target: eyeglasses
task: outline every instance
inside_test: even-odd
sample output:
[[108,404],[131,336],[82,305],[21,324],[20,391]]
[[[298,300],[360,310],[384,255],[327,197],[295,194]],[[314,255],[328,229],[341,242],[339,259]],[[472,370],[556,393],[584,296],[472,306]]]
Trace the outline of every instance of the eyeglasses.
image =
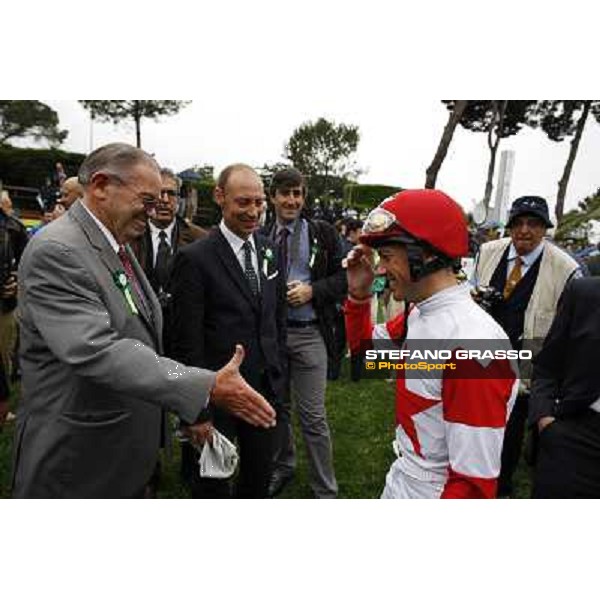
[[363,233],[370,234],[382,233],[388,230],[398,223],[394,214],[385,209],[378,207],[369,213],[362,229]]
[[293,198],[298,199],[302,197],[303,195],[303,191],[304,190],[295,188],[293,189],[285,188],[281,188],[283,189],[278,189],[277,192],[278,193],[283,196],[286,197],[292,196]]
[[178,197],[177,191],[176,190],[168,189],[162,189],[161,192],[161,197],[165,196],[165,195],[172,199]]
[[[155,211],[156,207],[160,200],[146,192],[141,191],[132,184],[125,181],[119,176],[111,173],[109,177],[116,181],[120,185],[124,187],[129,188],[135,191],[137,195],[141,200],[144,206],[145,213],[151,213]],[[161,193],[162,196],[162,190]]]

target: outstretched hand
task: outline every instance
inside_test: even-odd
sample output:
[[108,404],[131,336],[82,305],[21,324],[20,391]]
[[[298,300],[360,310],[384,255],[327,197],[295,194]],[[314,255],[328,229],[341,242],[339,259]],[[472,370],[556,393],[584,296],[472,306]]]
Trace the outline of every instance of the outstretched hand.
[[366,298],[371,295],[371,289],[375,276],[373,250],[369,247],[361,244],[353,248],[348,254],[344,262],[346,268],[348,285],[348,292],[351,297],[358,299]]
[[215,384],[211,394],[210,400],[214,405],[227,411],[253,425],[268,428],[274,426],[276,421],[276,414],[274,410],[264,397],[252,388],[240,374],[239,368],[244,358],[244,348],[238,344],[231,360],[221,369],[216,374]]

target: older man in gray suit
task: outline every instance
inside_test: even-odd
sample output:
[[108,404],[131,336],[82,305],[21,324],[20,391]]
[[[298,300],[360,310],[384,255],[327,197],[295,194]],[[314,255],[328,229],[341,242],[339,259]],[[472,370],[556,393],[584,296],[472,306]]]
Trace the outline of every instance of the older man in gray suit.
[[[217,373],[187,366],[160,356],[162,321],[159,301],[126,243],[141,234],[161,192],[160,170],[154,159],[142,151],[125,144],[111,144],[91,152],[82,165],[78,177],[85,190],[84,199],[75,203],[67,214],[44,229],[30,243],[20,265],[21,347],[23,397],[19,409],[14,449],[13,493],[15,497],[141,497],[158,457],[162,409],[172,410],[188,423],[195,423],[208,402],[232,412],[253,424],[268,427],[273,425],[275,413],[268,403],[243,380],[238,369],[244,350],[238,346],[232,361]],[[193,439],[203,439],[204,430],[193,424],[189,433]]]

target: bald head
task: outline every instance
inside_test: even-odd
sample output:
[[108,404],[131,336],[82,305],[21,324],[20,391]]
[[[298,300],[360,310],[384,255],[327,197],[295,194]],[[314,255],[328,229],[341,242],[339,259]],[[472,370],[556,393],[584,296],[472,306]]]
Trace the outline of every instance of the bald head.
[[71,177],[66,179],[61,187],[61,196],[58,201],[63,205],[67,211],[75,201],[83,196],[83,188],[79,182],[77,177]]
[[215,200],[221,209],[223,220],[228,229],[242,239],[246,239],[258,228],[265,203],[265,196],[262,181],[253,168],[243,164],[234,164],[224,169],[219,176],[215,190]]
[[243,163],[235,163],[224,168],[219,175],[216,183],[216,187],[224,191],[232,178],[240,173],[260,180],[259,176],[253,168]]

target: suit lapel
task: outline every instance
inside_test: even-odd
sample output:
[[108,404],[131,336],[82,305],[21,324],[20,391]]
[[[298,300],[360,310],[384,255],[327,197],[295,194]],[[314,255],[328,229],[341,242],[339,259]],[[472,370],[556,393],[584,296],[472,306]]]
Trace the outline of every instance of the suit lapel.
[[[75,203],[69,211],[68,216],[75,219],[82,228],[92,245],[98,252],[99,257],[113,276],[117,271],[124,271],[123,265],[104,234],[99,228],[87,211],[80,203]],[[145,302],[138,295],[134,285],[130,286],[140,317],[157,340],[159,331],[150,311],[153,310],[155,298],[147,280],[139,264],[132,251],[127,248],[128,255],[132,264],[139,283],[151,306],[146,306]],[[115,284],[115,292],[118,289]]]
[[140,313],[147,323],[159,331],[157,317],[160,313],[160,307],[150,283],[142,268],[131,249],[127,244],[125,247],[138,282],[145,297],[145,300],[140,298],[134,288],[136,299],[136,305],[141,309]]
[[214,237],[218,255],[225,267],[227,272],[239,288],[242,293],[253,307],[258,311],[259,305],[259,301],[252,292],[246,276],[241,266],[230,245],[219,229],[217,229],[212,234]]
[[144,272],[149,274],[154,272],[154,259],[153,244],[149,226],[148,225],[143,235],[144,245],[144,260],[145,264],[140,264]]
[[265,255],[266,251],[265,249],[264,238],[254,235],[255,246],[257,250],[257,254],[258,274],[260,281],[261,297],[263,290],[267,289],[265,288],[267,281],[264,271],[263,267],[265,260]]
[[175,223],[173,241],[173,245],[174,253],[178,248],[190,243],[194,240],[185,221],[181,222],[180,220],[176,218]]

